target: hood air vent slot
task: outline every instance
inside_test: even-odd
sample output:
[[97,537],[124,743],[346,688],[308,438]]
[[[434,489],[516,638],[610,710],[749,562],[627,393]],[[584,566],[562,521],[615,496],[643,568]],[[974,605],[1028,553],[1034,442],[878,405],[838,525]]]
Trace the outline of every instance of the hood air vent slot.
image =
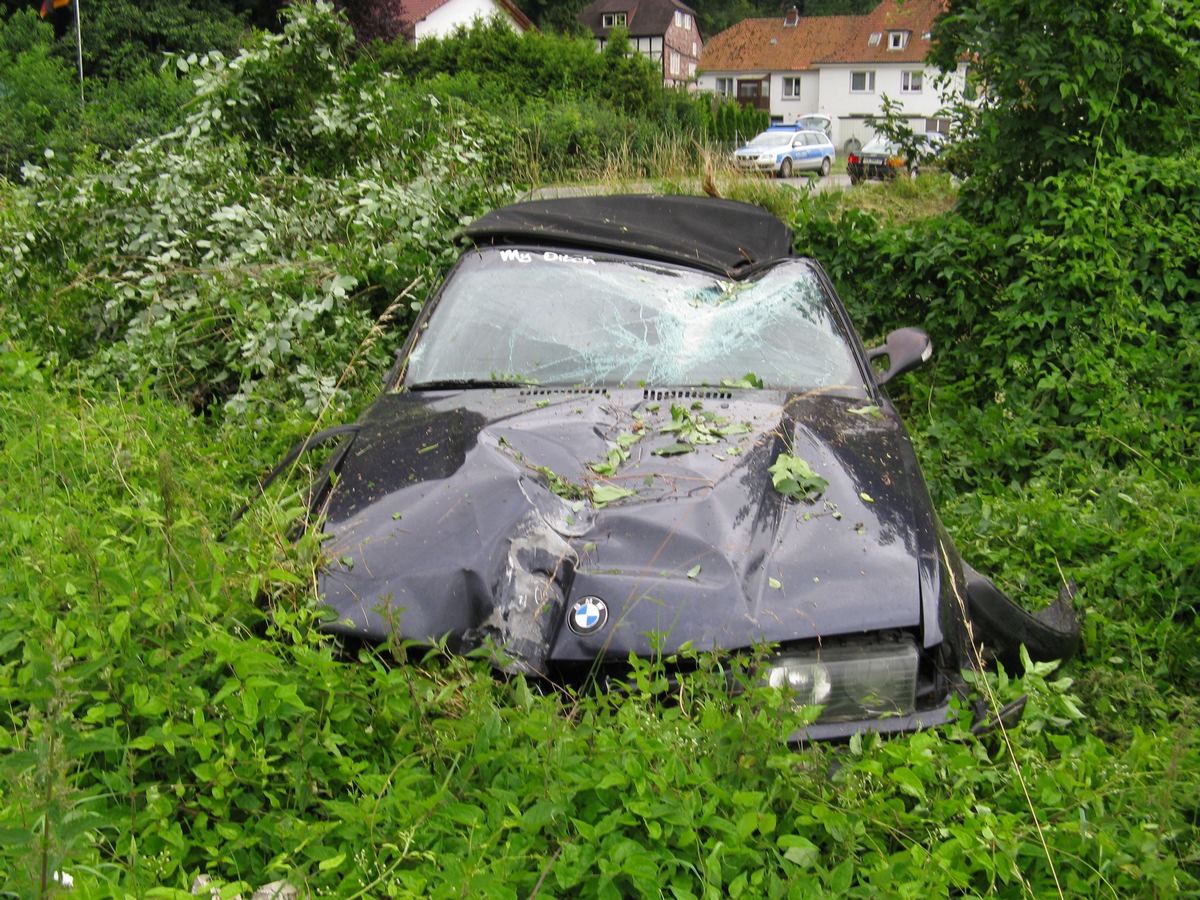
[[646,389],[643,393],[644,400],[657,401],[684,399],[731,399],[733,395],[729,391],[717,389],[702,389],[686,388],[684,389]]
[[[729,390],[710,388],[697,388],[655,389],[645,388],[643,392],[643,399],[649,401],[692,399],[724,400],[731,399],[733,395]],[[608,396],[612,389],[605,387],[532,387],[521,390],[521,396],[547,396],[580,395]]]
[[520,391],[522,396],[576,395],[608,395],[609,389],[600,387],[564,387],[560,388],[546,387],[538,387]]

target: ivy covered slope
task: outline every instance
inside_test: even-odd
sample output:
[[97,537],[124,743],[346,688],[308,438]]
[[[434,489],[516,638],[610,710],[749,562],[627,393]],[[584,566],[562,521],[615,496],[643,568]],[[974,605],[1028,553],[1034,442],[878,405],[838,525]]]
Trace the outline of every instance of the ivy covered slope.
[[[70,876],[75,897],[182,897],[203,873],[228,896],[283,878],[315,897],[1184,896],[1200,892],[1197,582],[1196,348],[1200,202],[1192,147],[1117,146],[1110,126],[1090,135],[1086,161],[1054,163],[1012,182],[996,177],[987,141],[976,144],[956,211],[891,224],[859,210],[876,188],[810,201],[756,186],[830,270],[870,339],[899,324],[923,324],[935,338],[935,360],[897,387],[947,523],[967,556],[1032,606],[1046,601],[1064,577],[1080,584],[1086,647],[1066,668],[979,680],[991,704],[1030,694],[1024,721],[1003,735],[972,737],[973,709],[939,731],[793,752],[780,744],[797,716],[761,687],[731,699],[724,683],[748,663],[698,655],[687,690],[663,698],[661,665],[638,664],[629,696],[542,696],[520,678],[500,683],[485,664],[394,645],[346,662],[316,633],[320,612],[312,589],[321,543],[292,538],[305,471],[293,471],[226,534],[231,518],[289,444],[315,429],[351,419],[371,398],[422,297],[455,252],[451,235],[463,220],[510,199],[514,127],[427,75],[391,75],[385,59],[356,56],[345,27],[326,10],[297,4],[282,36],[259,36],[238,56],[185,59],[196,89],[182,125],[108,161],[26,167],[25,181],[0,185],[0,432],[6,466],[0,500],[0,896],[48,897]],[[1199,84],[1170,48],[1196,38],[1195,22],[1173,6],[1136,2],[1111,11],[1152,42],[1161,78]],[[881,186],[892,209],[950,188],[936,181]],[[1088,120],[1074,112],[1042,125],[1070,131]],[[1031,104],[999,103],[987,114],[1026,113]],[[1063,96],[1072,68],[1044,87]]]

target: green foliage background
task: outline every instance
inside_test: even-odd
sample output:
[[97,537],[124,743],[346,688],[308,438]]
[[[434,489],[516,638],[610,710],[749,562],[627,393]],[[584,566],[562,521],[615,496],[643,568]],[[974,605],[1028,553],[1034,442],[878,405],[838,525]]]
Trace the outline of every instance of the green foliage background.
[[[313,586],[320,544],[291,538],[308,472],[297,467],[227,535],[232,515],[287,446],[317,428],[350,419],[372,398],[417,306],[455,254],[454,231],[542,171],[599,173],[617,132],[634,136],[660,107],[703,121],[705,113],[648,91],[645,108],[620,110],[588,87],[619,61],[572,56],[571,43],[540,46],[574,80],[533,91],[512,119],[499,82],[471,60],[502,44],[499,34],[463,35],[444,48],[358,50],[329,10],[297,5],[280,35],[256,34],[238,54],[181,55],[169,75],[190,92],[179,113],[100,160],[78,148],[25,159],[20,181],[0,183],[0,439],[7,471],[0,498],[0,896],[51,896],[67,871],[79,897],[180,897],[205,873],[229,896],[277,878],[331,896],[1186,896],[1200,892],[1198,561],[1196,358],[1200,199],[1190,145],[1109,146],[1012,184],[993,178],[1004,142],[973,146],[961,193],[945,177],[811,197],[755,182],[728,181],[726,193],[765,204],[795,224],[799,244],[825,264],[869,341],[898,325],[923,324],[938,348],[933,362],[896,385],[946,523],[971,561],[1033,607],[1073,578],[1085,613],[1084,651],[1062,671],[1034,666],[1019,680],[992,673],[977,688],[997,705],[1028,693],[1027,715],[1007,736],[972,737],[972,710],[939,732],[792,751],[782,744],[798,715],[758,688],[732,699],[723,685],[754,661],[700,657],[681,692],[663,698],[665,660],[633,661],[636,688],[629,697],[544,695],[521,679],[498,683],[484,663],[401,645],[363,652],[350,664],[320,635]],[[37,74],[49,59],[34,22],[9,19],[8,71]],[[705,156],[630,139],[625,160],[650,172],[666,158],[698,175]],[[72,129],[37,114],[36,76],[23,91],[27,143]],[[945,193],[965,199],[952,211],[894,219],[862,210],[937,205]],[[1173,43],[1191,25],[1125,6]],[[540,55],[520,45],[506,56],[530,83]]]
[[[877,5],[876,0],[799,0],[782,4],[772,0],[694,0],[686,5],[696,12],[701,34],[706,39],[747,18],[782,17],[788,8],[796,6],[802,15],[811,16],[834,15],[859,15],[867,13]],[[559,33],[582,33],[582,27],[577,19],[577,14],[589,5],[589,0],[517,0],[516,5],[542,30]]]

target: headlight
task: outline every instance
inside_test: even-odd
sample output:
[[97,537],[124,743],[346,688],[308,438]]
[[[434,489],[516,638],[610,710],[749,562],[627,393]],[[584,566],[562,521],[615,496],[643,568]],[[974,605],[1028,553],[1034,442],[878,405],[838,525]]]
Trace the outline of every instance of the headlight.
[[912,638],[906,635],[894,641],[886,642],[855,641],[806,652],[781,654],[768,660],[761,677],[766,685],[791,692],[797,705],[824,707],[817,721],[826,722],[868,719],[915,713],[919,658],[919,652]]

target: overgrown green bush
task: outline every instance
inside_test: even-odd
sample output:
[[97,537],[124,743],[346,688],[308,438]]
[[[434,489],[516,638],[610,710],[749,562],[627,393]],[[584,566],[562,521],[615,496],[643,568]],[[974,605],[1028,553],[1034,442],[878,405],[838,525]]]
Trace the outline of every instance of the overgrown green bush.
[[1029,189],[1020,215],[982,224],[953,214],[895,229],[882,229],[873,218],[852,210],[828,216],[818,203],[798,223],[804,244],[826,263],[865,332],[879,335],[902,324],[922,324],[938,346],[939,371],[948,370],[954,382],[968,372],[973,382],[951,386],[943,399],[974,420],[993,423],[986,433],[1005,436],[1006,446],[981,448],[978,456],[949,467],[969,485],[971,468],[1003,481],[1059,468],[1064,451],[1119,464],[1148,458],[1169,469],[1183,470],[1193,456],[1197,409],[1191,385],[1197,382],[1196,318],[1190,301],[1200,290],[1200,228],[1196,223],[1200,192],[1192,174],[1195,158],[1122,157],[1091,173],[1057,176]]
[[1195,5],[1185,0],[1134,0],[1118,6],[1099,0],[1084,0],[1065,7],[1056,0],[953,0],[935,24],[931,58],[943,71],[952,72],[967,58],[976,101],[957,105],[959,145],[951,150],[955,170],[972,175],[964,185],[964,209],[982,223],[1006,213],[994,207],[1021,203],[1022,187],[1036,190],[1044,178],[1070,173],[1085,175],[1105,160],[1128,155],[1167,158],[1194,150],[1194,136],[1200,128],[1200,24]]
[[[336,64],[349,32],[328,8],[297,6],[282,36],[265,36],[231,62],[215,57],[180,62],[195,71],[198,99],[183,126],[135,147],[112,166],[76,176],[49,166],[28,168],[29,191],[13,191],[0,239],[6,251],[0,266],[14,291],[7,311],[12,329],[58,357],[77,361],[96,379],[131,387],[146,384],[201,411],[216,407],[252,419],[272,409],[301,404],[311,416],[373,384],[384,360],[453,251],[451,236],[464,221],[511,196],[507,183],[492,178],[484,159],[499,159],[509,131],[493,117],[460,104],[444,104],[387,78],[362,86]],[[390,346],[377,342],[372,326],[381,315],[390,323]],[[303,84],[283,85],[289,66],[303,62]],[[16,301],[36,294],[50,299],[37,305]],[[348,370],[360,346],[368,355]]]
[[504,174],[519,182],[536,184],[565,179],[595,180],[599,174],[621,168],[631,177],[645,177],[662,157],[661,146],[673,145],[675,159],[695,163],[700,157],[700,144],[731,139],[722,135],[740,128],[747,131],[768,118],[760,111],[743,112],[733,103],[714,121],[711,98],[662,86],[660,70],[628,47],[628,40],[617,34],[598,55],[593,40],[531,32],[522,36],[500,23],[460,29],[451,36],[416,43],[373,44],[366,51],[367,60],[381,71],[424,84],[439,95],[455,97],[514,121],[513,152],[497,160],[508,165]]
[[17,182],[26,163],[43,164],[48,157],[56,167],[89,166],[98,155],[126,150],[138,137],[158,134],[176,125],[184,117],[180,109],[193,92],[171,72],[145,64],[130,71],[120,81],[89,78],[81,86],[74,65],[54,53],[53,30],[30,9],[18,12],[0,23],[0,122],[0,175]]

